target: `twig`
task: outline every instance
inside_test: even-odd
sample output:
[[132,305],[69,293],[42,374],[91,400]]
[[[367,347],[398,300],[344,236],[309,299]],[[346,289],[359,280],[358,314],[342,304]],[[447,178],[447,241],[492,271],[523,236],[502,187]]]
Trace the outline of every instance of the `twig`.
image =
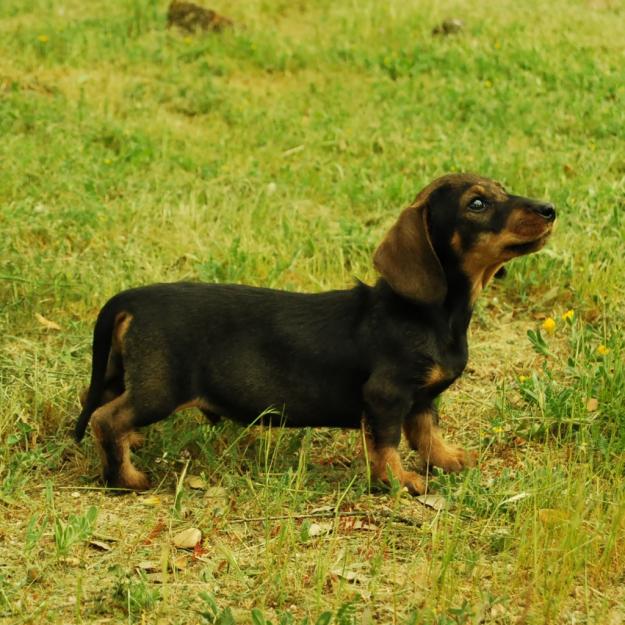
[[248,523],[268,521],[285,520],[291,519],[296,520],[315,518],[357,517],[368,517],[374,519],[379,516],[395,521],[414,526],[422,526],[422,521],[408,518],[385,510],[376,512],[366,511],[352,511],[338,512],[334,511],[288,515],[280,515],[257,517],[240,517],[229,519],[228,523]]

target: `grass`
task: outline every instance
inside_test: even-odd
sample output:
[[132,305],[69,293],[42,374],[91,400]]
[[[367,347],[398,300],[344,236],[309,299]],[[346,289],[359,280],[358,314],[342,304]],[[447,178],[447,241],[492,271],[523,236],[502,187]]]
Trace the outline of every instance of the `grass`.
[[[456,2],[256,0],[212,5],[238,24],[231,33],[192,37],[166,29],[164,1],[2,0],[0,21],[0,622],[256,623],[382,623],[438,625],[480,623],[621,623],[625,618],[625,522],[624,313],[625,163],[623,159],[625,11],[611,0]],[[470,367],[441,401],[447,437],[480,452],[479,467],[459,476],[432,475],[432,486],[448,505],[438,512],[397,491],[372,490],[365,476],[357,433],[240,429],[229,423],[212,427],[190,412],[150,428],[136,462],[150,473],[156,488],[147,495],[116,497],[98,487],[99,462],[90,439],[78,448],[69,437],[78,409],[78,392],[87,384],[92,323],[100,306],[111,294],[130,285],[180,279],[245,282],[295,290],[323,290],[375,279],[370,253],[399,211],[432,177],[454,170],[473,170],[505,182],[513,191],[552,200],[560,210],[559,229],[543,253],[514,262],[506,279],[488,288],[480,302],[472,326]],[[173,537],[188,526],[203,530],[203,543],[191,554],[173,546]],[[446,38],[431,37],[431,28],[449,16],[464,19],[464,33]],[[547,316],[557,322],[551,334],[542,327]]]

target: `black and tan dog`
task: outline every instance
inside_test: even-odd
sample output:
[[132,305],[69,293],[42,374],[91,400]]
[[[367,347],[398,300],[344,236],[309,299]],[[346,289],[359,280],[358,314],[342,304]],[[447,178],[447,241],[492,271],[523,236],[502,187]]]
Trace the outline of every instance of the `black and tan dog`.
[[403,469],[398,452],[402,429],[411,447],[418,450],[428,464],[456,472],[471,463],[468,453],[446,443],[440,434],[434,400],[462,373],[467,361],[467,331],[476,297],[505,261],[541,249],[551,231],[556,214],[553,205],[509,194],[498,183],[470,174],[451,174],[432,182],[401,214],[374,254],[374,264],[382,276],[373,287],[359,283],[355,288],[309,295],[245,286],[190,283],[158,284],[124,291],[111,298],[100,311],[94,331],[91,381],[75,431],[79,442],[91,417],[94,436],[102,453],[105,481],[112,486],[147,489],[149,479],[132,465],[129,451],[138,437],[135,429],[159,421],[183,407],[197,407],[210,417],[223,415],[246,425],[269,407],[277,407],[276,414],[264,417],[267,422],[293,427],[365,428],[372,476],[385,481],[389,472],[413,493],[422,493],[425,486],[422,476]]

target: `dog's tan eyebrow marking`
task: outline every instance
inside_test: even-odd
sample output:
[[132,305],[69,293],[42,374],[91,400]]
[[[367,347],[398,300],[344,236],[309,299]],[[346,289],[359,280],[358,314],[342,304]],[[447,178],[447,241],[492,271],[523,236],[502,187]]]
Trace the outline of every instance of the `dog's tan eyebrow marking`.
[[474,184],[463,193],[460,199],[460,205],[466,205],[473,199],[477,197],[501,201],[505,201],[507,198],[507,194],[501,188],[494,184],[488,185],[478,184]]
[[483,197],[487,195],[484,187],[478,184],[476,184],[469,187],[461,196],[460,201],[460,205],[464,207],[473,199],[477,197]]
[[455,230],[452,236],[450,243],[451,246],[454,251],[459,257],[462,253],[462,241],[461,236],[458,230]]

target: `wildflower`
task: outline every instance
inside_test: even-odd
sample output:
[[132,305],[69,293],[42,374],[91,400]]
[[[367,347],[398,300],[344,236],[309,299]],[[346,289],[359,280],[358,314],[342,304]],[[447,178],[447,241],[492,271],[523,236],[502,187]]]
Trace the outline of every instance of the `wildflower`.
[[484,82],[484,86],[487,88],[492,88],[493,84],[490,80],[485,80]]
[[574,311],[573,309],[569,309],[564,313],[562,315],[562,319],[565,321],[572,321],[574,317]]
[[543,323],[542,326],[545,331],[549,334],[553,334],[555,332],[556,324],[555,320],[551,317],[547,317]]
[[503,427],[499,426],[496,426],[492,428],[494,433],[501,433],[504,431]]
[[40,43],[44,43],[44,44],[48,42],[49,38],[48,36],[44,34],[39,34],[41,35],[38,35],[37,39]]
[[600,344],[596,349],[596,353],[601,356],[603,356],[607,355],[610,351],[610,349],[606,346],[604,344]]
[[519,375],[518,379],[521,384],[523,384],[527,382],[529,380],[529,376],[523,375]]

